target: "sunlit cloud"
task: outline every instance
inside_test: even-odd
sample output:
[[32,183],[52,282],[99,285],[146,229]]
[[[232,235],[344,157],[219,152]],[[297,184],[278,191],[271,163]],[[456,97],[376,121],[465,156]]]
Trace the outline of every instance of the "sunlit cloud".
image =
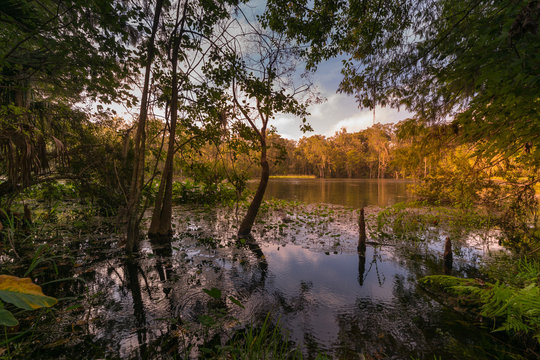
[[[320,96],[326,99],[321,103],[315,104],[307,108],[310,114],[307,119],[314,132],[303,134],[300,129],[301,120],[285,115],[277,116],[273,123],[282,137],[293,139],[298,139],[303,136],[310,136],[316,134],[331,136],[336,132],[344,128],[349,132],[354,132],[366,129],[373,125],[373,112],[368,109],[361,109],[353,96],[336,92],[342,77],[341,71],[342,65],[340,59],[333,59],[319,65],[318,69],[312,76],[315,84],[320,91]],[[375,123],[396,123],[413,115],[405,110],[398,111],[395,109],[377,107],[375,111]]]
[[375,112],[375,118],[372,110],[367,109],[359,110],[357,114],[340,120],[331,127],[324,135],[330,136],[344,127],[349,132],[354,132],[363,130],[371,126],[375,123],[379,123],[384,124],[397,122],[412,116],[412,114],[407,111],[397,111],[397,109],[376,107]]

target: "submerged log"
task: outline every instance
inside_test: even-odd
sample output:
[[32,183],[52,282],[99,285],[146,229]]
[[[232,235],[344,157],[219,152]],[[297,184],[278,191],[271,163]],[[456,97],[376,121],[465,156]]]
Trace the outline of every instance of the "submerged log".
[[357,249],[359,254],[365,254],[366,246],[366,230],[365,219],[364,208],[362,208],[361,207],[358,221],[359,231],[359,240]]
[[448,275],[449,274],[451,273],[453,262],[452,245],[451,241],[449,237],[446,238],[446,239],[443,258],[444,258],[444,273]]

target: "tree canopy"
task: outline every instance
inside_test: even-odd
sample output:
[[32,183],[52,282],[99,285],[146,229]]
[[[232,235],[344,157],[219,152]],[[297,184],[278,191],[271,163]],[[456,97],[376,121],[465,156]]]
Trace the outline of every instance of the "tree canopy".
[[[537,165],[540,161],[540,151],[537,144],[540,133],[540,39],[538,35],[540,8],[538,1],[452,1],[448,0],[424,1],[364,1],[360,0],[342,1],[300,1],[270,0],[265,20],[269,26],[285,33],[306,46],[305,53],[309,66],[314,67],[322,60],[338,55],[344,56],[340,91],[354,95],[361,106],[372,108],[376,105],[403,106],[416,113],[418,118],[428,122],[453,121],[456,131],[465,139],[478,142],[480,151],[490,155],[503,154],[509,155],[521,151],[532,154],[532,160]],[[486,132],[491,134],[488,142],[485,138]]]

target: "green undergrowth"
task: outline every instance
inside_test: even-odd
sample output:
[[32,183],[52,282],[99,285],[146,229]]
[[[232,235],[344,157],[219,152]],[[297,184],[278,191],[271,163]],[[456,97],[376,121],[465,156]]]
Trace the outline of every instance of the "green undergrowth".
[[386,238],[390,237],[393,238],[417,241],[427,240],[431,237],[436,239],[442,235],[450,236],[458,239],[473,230],[491,230],[496,224],[495,218],[477,209],[469,209],[445,207],[427,207],[414,203],[399,203],[388,207],[378,213],[374,222],[375,226],[371,231],[379,237]]
[[[208,348],[203,348],[203,358],[212,359],[256,360],[264,359],[287,360],[300,360],[304,359],[301,349],[288,339],[286,332],[279,323],[273,325],[270,320],[270,314],[268,314],[263,323],[259,326],[250,326],[243,330],[238,331],[225,345]],[[314,360],[324,360],[329,358],[323,354],[318,354]]]
[[[172,194],[173,204],[177,205],[184,204],[210,205],[217,204],[230,205],[246,199],[246,192],[238,192],[233,185],[227,182],[215,183],[206,183],[198,182],[187,179],[180,181],[175,181],[173,184]],[[159,182],[155,182],[145,193],[152,203],[159,188]]]
[[210,184],[211,185],[193,182],[186,180],[181,182],[179,181],[173,183],[173,199],[176,204],[187,204],[191,203],[204,204],[210,204],[221,203],[225,204],[233,202],[236,200],[241,200],[243,196],[238,199],[236,191],[234,187],[228,183]]
[[524,342],[536,341],[535,347],[540,346],[540,260],[523,258],[515,260],[510,258],[502,258],[493,261],[485,270],[488,277],[486,281],[475,279],[465,279],[444,275],[432,275],[420,279],[420,283],[429,289],[447,294],[472,313],[491,320],[491,330],[495,332],[504,331]]

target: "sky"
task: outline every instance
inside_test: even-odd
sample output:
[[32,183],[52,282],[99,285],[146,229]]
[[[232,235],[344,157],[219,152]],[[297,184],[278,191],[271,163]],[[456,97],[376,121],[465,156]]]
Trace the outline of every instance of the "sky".
[[[317,134],[331,136],[344,127],[349,132],[357,132],[373,125],[373,111],[366,108],[359,108],[353,96],[336,92],[342,78],[341,71],[341,60],[333,59],[320,64],[312,79],[319,89],[320,95],[326,99],[321,103],[310,106],[309,111],[311,115],[306,118],[314,131],[304,134],[300,129],[300,120],[291,116],[277,116],[272,124],[277,128],[277,133],[286,138],[297,140],[303,136],[309,136]],[[375,121],[379,123],[395,123],[412,116],[412,114],[404,110],[376,107],[375,112]]]
[[[301,121],[293,116],[279,115],[269,124],[275,126],[279,135],[285,138],[297,140],[304,136],[310,136],[318,134],[326,136],[332,136],[343,128],[350,132],[361,131],[373,125],[373,111],[366,108],[360,108],[353,96],[336,92],[342,77],[341,71],[342,65],[342,59],[334,58],[319,64],[316,72],[310,76],[323,101],[308,108],[309,115],[306,119],[313,129],[312,132],[303,133],[300,129]],[[413,115],[405,110],[398,111],[394,109],[376,107],[375,112],[375,121],[379,123],[396,123]],[[138,108],[128,109],[118,103],[110,107],[126,119],[134,119],[138,114]],[[248,9],[243,9],[253,17],[261,13],[264,8],[264,0],[254,0]],[[297,75],[304,72],[303,64],[299,63],[297,70]],[[134,95],[140,98],[140,89],[134,89]],[[156,115],[163,115],[161,109],[156,109]],[[301,76],[295,76],[297,80]]]

